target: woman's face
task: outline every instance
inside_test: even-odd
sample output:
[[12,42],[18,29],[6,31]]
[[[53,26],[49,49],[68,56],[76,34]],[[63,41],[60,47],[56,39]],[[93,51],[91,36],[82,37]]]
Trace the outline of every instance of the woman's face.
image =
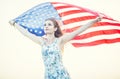
[[55,26],[54,28],[54,24],[51,20],[47,20],[46,22],[45,20],[44,29],[44,30],[46,34],[54,33],[56,30]]

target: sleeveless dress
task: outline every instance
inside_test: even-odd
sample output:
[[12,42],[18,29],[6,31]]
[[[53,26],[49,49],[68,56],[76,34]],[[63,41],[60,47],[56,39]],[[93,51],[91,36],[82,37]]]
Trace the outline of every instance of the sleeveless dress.
[[42,47],[42,55],[45,67],[45,79],[70,79],[70,77],[68,73],[64,67],[62,61],[61,51],[60,50],[58,46],[57,47],[58,43],[57,45],[58,41],[58,38],[56,38],[53,43],[47,46],[45,45],[45,41],[43,42]]

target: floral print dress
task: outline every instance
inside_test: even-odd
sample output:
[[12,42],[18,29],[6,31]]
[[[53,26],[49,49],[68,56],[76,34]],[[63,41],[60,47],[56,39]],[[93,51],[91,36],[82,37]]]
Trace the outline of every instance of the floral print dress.
[[45,79],[70,79],[70,77],[68,73],[64,67],[62,63],[61,51],[57,45],[59,44],[57,44],[58,42],[58,38],[56,38],[53,43],[47,46],[46,46],[45,42],[43,42],[42,47],[42,54],[44,62],[45,68]]

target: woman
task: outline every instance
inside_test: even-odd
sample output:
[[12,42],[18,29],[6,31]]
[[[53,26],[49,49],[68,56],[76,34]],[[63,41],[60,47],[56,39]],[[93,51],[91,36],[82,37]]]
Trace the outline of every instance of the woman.
[[99,17],[97,18],[92,21],[91,21],[85,25],[82,26],[82,27],[71,33],[62,35],[61,29],[60,29],[59,25],[55,19],[51,18],[46,20],[44,26],[45,35],[41,37],[38,37],[32,34],[28,33],[28,31],[21,27],[19,25],[14,22],[10,22],[10,24],[14,25],[20,32],[31,39],[35,42],[39,44],[40,46],[41,44],[42,49],[42,53],[45,66],[45,79],[70,79],[70,77],[68,73],[64,67],[62,61],[61,56],[62,50],[64,46],[64,44],[74,38],[74,37],[82,32],[91,26],[95,23],[101,20],[101,17]]

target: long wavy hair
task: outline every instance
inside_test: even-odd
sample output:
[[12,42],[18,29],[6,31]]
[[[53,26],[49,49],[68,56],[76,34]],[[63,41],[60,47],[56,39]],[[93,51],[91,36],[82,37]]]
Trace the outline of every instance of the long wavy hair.
[[62,32],[59,24],[55,18],[49,18],[45,20],[45,21],[49,20],[53,22],[55,28],[57,28],[57,29],[54,34],[56,36],[54,37],[59,37],[63,35],[63,33]]

